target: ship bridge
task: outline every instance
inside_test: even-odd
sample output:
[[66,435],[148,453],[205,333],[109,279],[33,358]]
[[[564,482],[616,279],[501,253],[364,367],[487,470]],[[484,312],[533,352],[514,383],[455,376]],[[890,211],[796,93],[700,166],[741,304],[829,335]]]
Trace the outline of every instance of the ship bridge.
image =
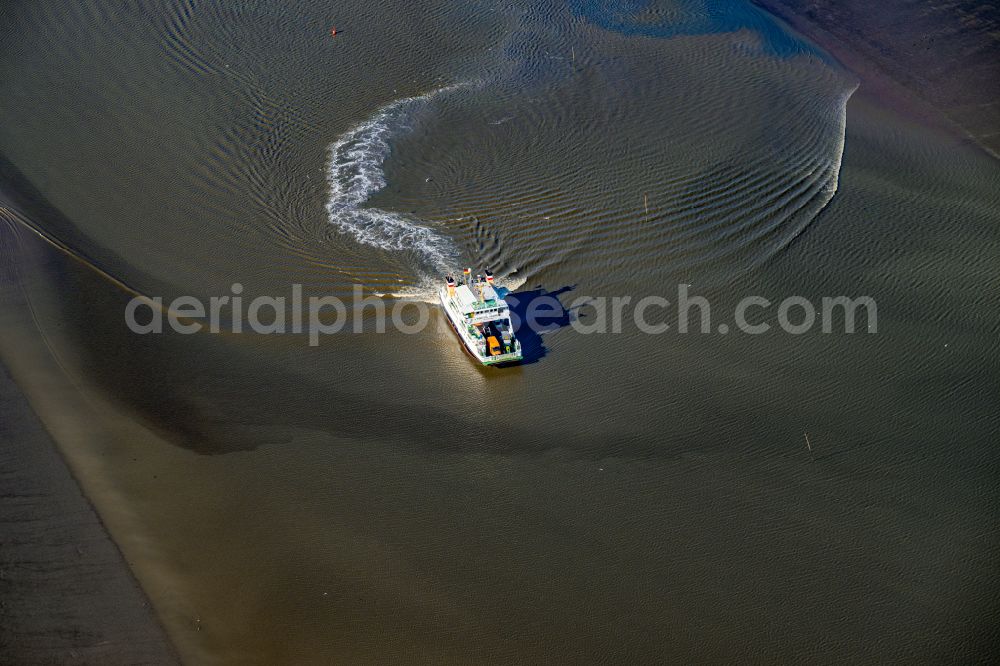
[[459,310],[468,322],[475,324],[492,321],[510,316],[506,302],[498,297],[494,289],[490,286],[484,286],[481,291],[483,297],[478,299],[470,287],[466,285],[459,285],[456,290],[454,299]]

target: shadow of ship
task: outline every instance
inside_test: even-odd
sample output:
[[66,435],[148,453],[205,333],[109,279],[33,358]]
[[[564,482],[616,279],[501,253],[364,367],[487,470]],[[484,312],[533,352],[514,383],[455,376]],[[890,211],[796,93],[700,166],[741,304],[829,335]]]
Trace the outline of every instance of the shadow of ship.
[[[497,364],[499,366],[536,363],[548,353],[541,336],[569,325],[572,320],[571,312],[559,300],[559,296],[574,289],[576,285],[568,285],[553,291],[548,291],[539,286],[532,290],[512,292],[503,291],[500,295],[507,303],[510,310],[515,336],[521,344],[522,360],[511,364]],[[534,316],[534,324],[529,324],[528,315],[530,311]]]

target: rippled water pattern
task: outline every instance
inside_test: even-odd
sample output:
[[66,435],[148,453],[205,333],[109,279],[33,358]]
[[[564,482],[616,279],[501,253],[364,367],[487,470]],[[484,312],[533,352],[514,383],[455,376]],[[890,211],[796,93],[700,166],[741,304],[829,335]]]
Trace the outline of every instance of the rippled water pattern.
[[[747,2],[641,0],[477,3],[212,1],[6,3],[0,25],[0,357],[64,452],[185,659],[198,664],[625,662],[980,662],[997,643],[997,433],[1000,170],[992,157],[886,110],[825,52]],[[194,335],[135,336],[124,327],[122,312],[131,295],[224,295],[239,281],[245,295],[285,295],[296,282],[310,295],[366,291],[431,300],[444,270],[488,265],[520,299],[554,294],[567,306],[557,326],[531,340],[533,362],[497,371],[472,365],[438,311],[420,335],[343,333],[309,348],[302,336]],[[629,324],[621,334],[581,335],[566,323],[592,314],[571,304],[577,297],[673,295],[679,282],[710,298],[714,323],[723,322],[743,296],[874,296],[880,309],[878,335],[641,335]]]

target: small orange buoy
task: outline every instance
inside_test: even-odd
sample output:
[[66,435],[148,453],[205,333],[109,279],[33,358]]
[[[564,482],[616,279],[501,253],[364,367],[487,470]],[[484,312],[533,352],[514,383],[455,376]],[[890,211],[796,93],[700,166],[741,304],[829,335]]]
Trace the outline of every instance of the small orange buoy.
[[331,36],[333,37],[337,36],[337,31],[336,27],[332,27],[330,31]]

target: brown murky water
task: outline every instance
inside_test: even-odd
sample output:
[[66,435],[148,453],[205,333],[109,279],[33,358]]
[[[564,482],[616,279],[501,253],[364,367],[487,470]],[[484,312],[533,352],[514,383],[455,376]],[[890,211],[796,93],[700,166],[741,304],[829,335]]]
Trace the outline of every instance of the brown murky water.
[[[187,662],[264,663],[662,660],[966,660],[983,657],[996,637],[998,294],[1000,168],[983,152],[882,110],[823,52],[744,4],[500,5],[488,8],[249,3],[234,7],[192,1],[110,11],[90,2],[71,10],[42,2],[7,9],[0,59],[4,282],[0,356],[60,445]],[[549,291],[567,306],[579,296],[674,296],[679,282],[711,300],[714,330],[745,296],[872,296],[878,303],[877,334],[646,334],[626,325],[621,333],[583,335],[567,324],[533,339],[533,363],[490,372],[473,366],[435,313],[423,334],[341,333],[311,348],[303,335],[134,335],[124,326],[123,309],[133,294],[210,297],[242,283],[246,295],[350,293],[352,286],[425,299],[445,268],[487,261],[524,300]]]

